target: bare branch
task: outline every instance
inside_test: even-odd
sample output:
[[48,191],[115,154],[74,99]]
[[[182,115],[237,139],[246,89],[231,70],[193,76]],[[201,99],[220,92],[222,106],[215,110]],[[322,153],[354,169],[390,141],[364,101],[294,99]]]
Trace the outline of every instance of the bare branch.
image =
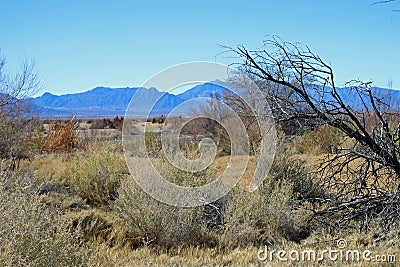
[[[328,155],[326,160],[321,163],[318,169],[319,175],[323,178],[326,188],[335,193],[336,197],[332,198],[330,207],[315,214],[321,218],[328,215],[333,216],[340,213],[339,219],[340,223],[347,223],[351,220],[360,219],[367,212],[382,218],[400,218],[400,211],[396,212],[390,208],[390,216],[382,210],[378,201],[388,202],[392,199],[400,197],[400,151],[399,142],[400,138],[399,127],[389,126],[399,114],[390,109],[388,97],[377,97],[376,90],[371,87],[371,82],[351,81],[342,88],[335,86],[333,69],[306,46],[281,41],[277,36],[264,42],[264,49],[251,51],[242,46],[229,50],[241,58],[244,62],[238,64],[239,68],[247,72],[265,93],[275,120],[279,123],[295,122],[297,130],[312,125],[316,126],[326,124],[338,129],[347,136],[348,142],[352,143],[352,147],[337,147],[333,155]],[[355,208],[351,210],[344,208],[350,206]]]

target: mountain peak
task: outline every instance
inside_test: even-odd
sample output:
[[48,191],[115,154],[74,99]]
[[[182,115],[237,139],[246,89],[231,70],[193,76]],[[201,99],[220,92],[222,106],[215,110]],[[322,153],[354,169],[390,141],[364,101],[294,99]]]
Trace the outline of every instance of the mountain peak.
[[54,95],[49,92],[45,92],[41,97],[49,97],[56,96]]

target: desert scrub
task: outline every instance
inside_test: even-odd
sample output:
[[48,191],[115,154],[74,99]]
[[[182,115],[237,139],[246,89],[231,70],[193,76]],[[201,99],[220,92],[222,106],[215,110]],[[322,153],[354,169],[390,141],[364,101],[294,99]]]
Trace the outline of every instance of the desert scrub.
[[311,232],[311,226],[308,222],[311,217],[312,213],[307,205],[312,205],[307,201],[317,198],[323,198],[326,194],[323,188],[318,181],[307,167],[304,161],[296,160],[289,156],[290,151],[285,144],[280,144],[277,148],[277,154],[270,171],[263,183],[255,192],[249,192],[246,187],[240,186],[236,186],[226,197],[226,202],[224,210],[224,231],[220,241],[222,246],[227,247],[247,246],[250,245],[257,246],[269,243],[271,244],[287,240],[299,242],[307,237]]
[[[289,181],[292,185],[292,198],[296,200],[303,201],[307,200],[311,201],[324,199],[328,194],[322,185],[314,174],[311,170],[310,167],[306,166],[306,162],[302,160],[296,159],[291,158],[288,153],[282,152],[276,156],[271,168],[269,175],[273,181],[278,183],[284,180]],[[263,190],[268,190],[265,186]]]
[[71,159],[67,168],[63,176],[65,183],[69,184],[77,195],[86,200],[88,204],[96,206],[105,205],[116,199],[119,185],[121,180],[129,174],[123,155],[122,156],[120,145],[103,143],[101,144],[94,144],[83,153],[79,153]]
[[305,133],[294,141],[295,148],[301,153],[318,154],[330,153],[334,153],[341,144],[344,138],[343,134],[340,130],[328,125],[322,125],[320,127]]
[[33,156],[37,149],[37,145],[33,142],[28,134],[30,130],[28,124],[21,120],[4,120],[2,117],[0,120],[0,159],[8,158],[12,158],[21,159],[31,157]]
[[[0,189],[0,266],[86,266],[87,259],[89,255],[89,250],[82,245],[78,243],[74,232],[69,231],[68,222],[63,219],[54,209],[49,209],[42,205],[35,193],[35,189],[30,185],[24,182],[30,180],[25,177],[13,177],[14,182],[12,184],[6,183],[1,183]],[[17,181],[26,180],[21,184]]]
[[152,131],[146,131],[145,134],[144,139],[145,137],[145,144],[148,155],[152,157],[159,156],[162,150],[162,146],[161,141],[160,134]]
[[[228,202],[226,208],[224,219],[225,225],[224,231],[220,238],[220,246],[230,248],[252,246],[260,246],[264,244],[268,244],[281,243],[285,239],[296,241],[303,239],[307,236],[303,233],[305,225],[306,217],[297,216],[293,217],[294,214],[289,204],[292,197],[292,190],[293,185],[287,180],[283,180],[279,182],[265,182],[256,192],[250,192],[244,188],[236,187],[227,195]],[[288,218],[294,219],[288,223]],[[288,232],[293,236],[287,236]]]
[[121,217],[125,222],[125,226],[129,231],[142,240],[142,244],[148,246],[158,246],[163,248],[167,248],[182,244],[194,242],[195,238],[198,237],[202,228],[201,217],[202,208],[183,208],[171,206],[158,201],[153,198],[141,190],[131,176],[122,182],[118,193],[119,197],[115,202],[114,209]]
[[[184,208],[168,205],[160,202],[145,193],[136,183],[132,176],[122,182],[118,194],[118,198],[115,202],[114,206],[116,211],[123,219],[129,232],[142,239],[142,245],[153,246],[157,246],[163,248],[169,248],[182,245],[183,246],[192,244],[201,245],[209,241],[208,228],[215,224],[215,217],[210,206],[191,208]],[[210,167],[202,171],[194,172],[180,170],[172,165],[166,158],[152,158],[152,164],[164,178],[173,183],[182,186],[192,187],[202,185],[214,179],[217,173],[216,170]],[[141,166],[135,158],[130,158],[139,167]],[[141,169],[144,173],[147,173],[147,169]],[[165,195],[169,192],[163,192]]]
[[226,196],[213,203],[205,206],[193,208],[183,208],[166,205],[154,199],[139,188],[132,177],[122,182],[119,191],[119,196],[114,205],[114,209],[125,222],[125,226],[129,231],[142,240],[142,245],[149,246],[155,246],[167,249],[178,246],[218,247],[222,249],[233,249],[237,247],[258,246],[268,243],[283,242],[284,239],[299,242],[310,234],[307,223],[310,213],[300,208],[292,209],[291,201],[293,197],[293,184],[287,180],[276,181],[270,178],[258,191],[252,193],[245,188],[237,186]]

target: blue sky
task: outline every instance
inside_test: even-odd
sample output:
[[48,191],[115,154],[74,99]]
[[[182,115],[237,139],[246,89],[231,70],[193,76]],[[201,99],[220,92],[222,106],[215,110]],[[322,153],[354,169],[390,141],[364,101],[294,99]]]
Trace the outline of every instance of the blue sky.
[[324,59],[331,64],[335,71],[337,83],[341,84],[350,79],[372,80],[376,86],[400,88],[400,13],[395,13],[391,9],[400,9],[400,2],[372,6],[373,0],[333,1],[215,1],[41,1],[1,0],[0,5],[0,52],[7,57],[9,70],[15,70],[24,58],[33,59],[36,63],[36,69],[43,81],[43,89],[39,94],[48,91],[56,94],[71,93],[85,91],[97,86],[123,87],[140,85],[157,72],[172,65],[190,61],[213,61],[223,63],[232,63],[232,59],[225,54],[219,55],[223,50],[219,45],[235,46],[242,44],[251,49],[259,48],[267,35],[277,35],[286,41],[305,43]]

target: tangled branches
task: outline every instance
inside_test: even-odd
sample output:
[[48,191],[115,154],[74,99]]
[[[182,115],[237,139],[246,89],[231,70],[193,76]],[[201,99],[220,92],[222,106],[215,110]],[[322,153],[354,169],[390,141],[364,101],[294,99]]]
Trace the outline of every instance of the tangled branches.
[[384,220],[389,223],[400,218],[399,200],[400,196],[400,121],[398,111],[399,101],[387,95],[380,96],[377,88],[371,88],[371,82],[351,81],[341,88],[336,86],[333,69],[306,46],[284,42],[275,37],[264,42],[264,49],[251,51],[242,46],[232,49],[243,61],[239,67],[250,75],[264,92],[275,119],[279,123],[294,122],[299,129],[327,124],[343,132],[346,138],[318,167],[317,172],[322,179],[323,185],[333,194],[323,202],[328,204],[321,210],[315,211],[315,218],[335,226],[346,226],[353,220],[359,221],[363,227],[368,227],[371,218]]

